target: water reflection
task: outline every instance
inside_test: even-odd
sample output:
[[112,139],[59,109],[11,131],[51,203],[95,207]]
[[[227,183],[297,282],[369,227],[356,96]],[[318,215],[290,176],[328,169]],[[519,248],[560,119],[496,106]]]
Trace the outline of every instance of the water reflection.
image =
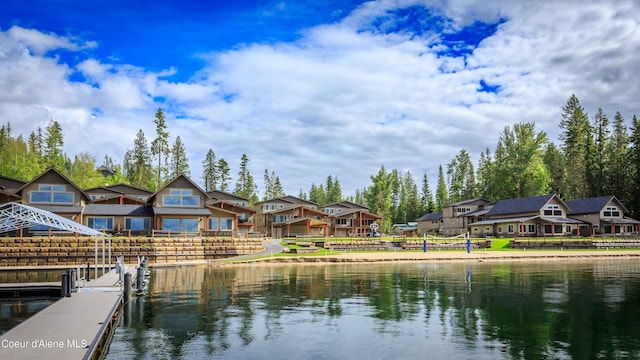
[[148,296],[136,298],[129,304],[109,350],[107,359],[216,357],[235,358],[303,358],[307,359],[364,358],[377,359],[427,357],[431,358],[450,357],[479,359],[592,358],[640,357],[640,264],[629,261],[600,261],[587,263],[411,264],[363,265],[348,264],[321,266],[317,265],[230,267],[194,267],[153,269]]

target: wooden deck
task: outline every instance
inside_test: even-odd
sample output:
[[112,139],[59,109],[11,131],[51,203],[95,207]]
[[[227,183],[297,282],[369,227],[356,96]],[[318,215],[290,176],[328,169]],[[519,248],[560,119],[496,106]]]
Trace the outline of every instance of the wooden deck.
[[[96,357],[103,349],[107,342],[107,338],[115,325],[117,318],[117,312],[122,302],[122,288],[119,283],[119,277],[114,270],[96,279],[85,283],[81,281],[77,293],[72,293],[70,297],[64,297],[0,336],[0,359],[91,359]],[[135,268],[127,268],[126,272],[130,272],[135,278]]]

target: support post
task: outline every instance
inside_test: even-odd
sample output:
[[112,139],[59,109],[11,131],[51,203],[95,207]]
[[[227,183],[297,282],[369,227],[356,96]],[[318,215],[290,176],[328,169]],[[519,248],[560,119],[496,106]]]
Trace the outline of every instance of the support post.
[[129,302],[131,298],[132,280],[132,274],[127,272],[124,276],[124,300],[125,304],[129,303]]

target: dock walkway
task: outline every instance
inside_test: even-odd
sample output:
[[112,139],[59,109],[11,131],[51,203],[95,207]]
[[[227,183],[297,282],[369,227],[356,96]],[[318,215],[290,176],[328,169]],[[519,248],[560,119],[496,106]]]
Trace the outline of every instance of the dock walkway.
[[[0,359],[90,359],[101,351],[106,342],[105,336],[114,324],[113,318],[122,302],[123,296],[118,274],[114,270],[86,283],[81,282],[77,293],[73,293],[70,297],[64,297],[0,336]],[[135,268],[128,267],[125,271],[135,274]]]

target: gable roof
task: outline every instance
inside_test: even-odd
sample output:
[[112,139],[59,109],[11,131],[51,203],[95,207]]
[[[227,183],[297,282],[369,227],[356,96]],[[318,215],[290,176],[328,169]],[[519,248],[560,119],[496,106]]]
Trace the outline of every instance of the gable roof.
[[433,213],[429,213],[422,216],[415,221],[428,221],[439,220],[443,218],[443,213],[441,212],[437,212]]
[[565,202],[570,208],[569,215],[574,215],[594,213],[599,213],[610,201],[614,201],[622,208],[625,213],[627,210],[619,200],[614,196],[610,195],[608,196],[604,196],[581,199],[571,200]]
[[459,206],[463,205],[477,203],[489,203],[489,201],[483,198],[472,198],[474,199],[469,199],[460,201],[446,205],[443,206],[445,207]]
[[108,189],[122,193],[128,195],[146,194],[150,196],[154,193],[153,192],[145,189],[140,188],[130,185],[122,183],[113,185],[105,186],[105,188]]
[[314,206],[319,207],[319,204],[293,196],[289,195],[285,195],[287,196],[267,200],[256,203],[257,204],[262,204],[272,202],[286,202],[291,204],[302,205],[310,205]]
[[249,200],[245,198],[238,196],[234,194],[219,190],[215,190],[207,192],[207,196],[208,194],[210,198],[217,200],[241,200],[247,202],[249,202]]
[[187,176],[183,174],[181,174],[169,182],[154,193],[149,197],[149,203],[153,203],[154,198],[162,191],[166,188],[170,187],[175,183],[180,180],[184,180],[188,182],[192,187],[200,192],[205,198],[205,202],[211,199],[209,195],[196,184]]
[[360,209],[369,210],[369,208],[363,205],[358,204],[348,201],[339,201],[341,202],[336,202],[328,204],[322,205],[321,208],[336,207],[342,207],[352,209]]
[[566,205],[557,195],[553,194],[548,195],[534,196],[530,197],[500,200],[487,212],[487,216],[496,216],[517,214],[538,211],[553,198],[558,198],[556,199],[566,206]]
[[61,173],[53,167],[49,167],[44,171],[29,182],[25,184],[16,190],[16,194],[22,195],[21,193],[24,188],[34,183],[37,183],[40,179],[49,174],[52,173],[64,180],[64,181],[70,185],[80,193],[84,197],[85,201],[89,201],[90,199],[86,192],[80,188],[68,178]]
[[27,183],[26,182],[12,178],[0,175],[0,191],[2,191],[5,193],[13,193],[18,189],[25,185]]

